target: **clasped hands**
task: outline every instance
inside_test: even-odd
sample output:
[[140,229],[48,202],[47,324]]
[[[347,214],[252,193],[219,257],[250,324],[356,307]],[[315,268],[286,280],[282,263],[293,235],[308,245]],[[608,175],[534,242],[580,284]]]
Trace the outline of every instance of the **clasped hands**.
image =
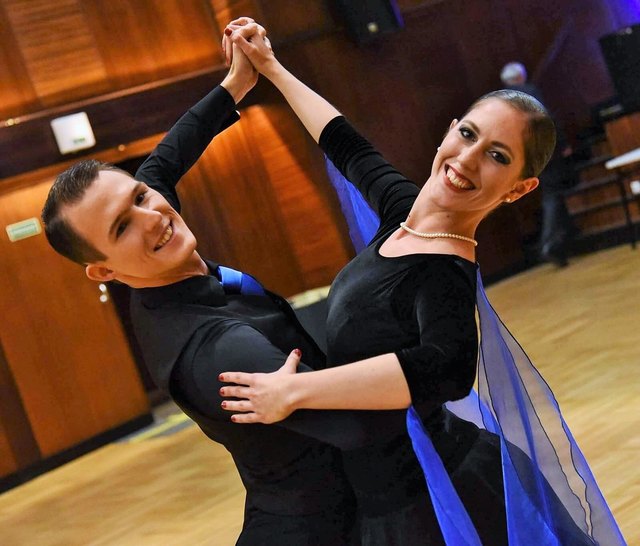
[[267,373],[225,372],[219,375],[219,380],[224,383],[233,383],[220,389],[220,396],[227,398],[234,398],[238,400],[225,400],[220,404],[224,410],[235,413],[230,417],[232,421],[238,423],[262,423],[269,424],[283,420],[295,410],[291,381],[296,375],[296,370],[301,358],[300,350],[296,349],[290,353],[282,367],[275,372]]
[[264,74],[264,72],[270,63],[276,61],[272,50],[270,41],[266,34],[266,30],[252,19],[248,17],[242,17],[232,21],[225,27],[222,42],[222,48],[225,58],[225,62],[227,66],[232,66],[235,51],[239,48],[248,59],[257,71]]

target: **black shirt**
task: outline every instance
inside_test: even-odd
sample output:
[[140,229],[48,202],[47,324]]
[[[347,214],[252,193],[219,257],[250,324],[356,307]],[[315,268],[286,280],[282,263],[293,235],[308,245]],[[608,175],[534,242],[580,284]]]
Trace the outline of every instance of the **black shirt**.
[[[369,443],[385,417],[374,413],[337,411],[298,411],[276,425],[241,425],[230,422],[230,414],[221,409],[219,373],[225,371],[270,372],[280,368],[293,348],[302,349],[303,359],[299,371],[325,368],[325,356],[302,328],[285,300],[269,292],[264,296],[226,295],[216,275],[218,264],[207,262],[211,274],[192,278],[167,286],[134,290],[131,301],[133,325],[151,374],[159,386],[168,390],[179,405],[211,439],[224,445],[233,457],[247,491],[247,505],[269,514],[304,515],[332,509],[331,521],[322,523],[328,538],[319,544],[341,544],[340,528],[350,525],[351,490],[344,477],[339,449],[351,449]],[[182,117],[138,170],[135,177],[164,195],[176,210],[180,210],[175,185],[201,154],[215,135],[237,119],[234,102],[224,88],[218,87]],[[290,544],[299,544],[291,537]]]

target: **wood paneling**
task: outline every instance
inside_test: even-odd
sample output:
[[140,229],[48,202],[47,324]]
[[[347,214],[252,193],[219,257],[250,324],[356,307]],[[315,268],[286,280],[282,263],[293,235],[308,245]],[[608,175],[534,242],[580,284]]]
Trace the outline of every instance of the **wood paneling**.
[[40,107],[40,104],[31,81],[18,46],[11,23],[7,16],[4,6],[0,1],[0,28],[2,39],[0,43],[0,82],[0,118],[12,116],[21,111],[33,111]]
[[4,476],[23,468],[40,458],[40,453],[30,427],[27,415],[1,346],[0,347],[0,476]]
[[241,120],[216,139],[212,146],[185,177],[179,187],[184,216],[198,238],[200,251],[205,256],[225,264],[243,269],[255,275],[269,288],[286,296],[329,283],[349,257],[341,234],[335,226],[331,209],[309,174],[311,167],[309,162],[291,152],[298,149],[305,137],[302,129],[293,121],[290,111],[281,105],[243,109]]
[[[0,305],[6,317],[10,317],[10,327],[0,330],[0,341],[39,448],[44,456],[51,455],[145,413],[148,405],[122,331],[111,303],[100,303],[98,285],[85,277],[82,267],[66,261],[51,250],[42,234],[11,243],[5,233],[0,238],[0,253],[3,257],[0,267]],[[0,224],[4,226],[39,214],[51,181],[43,181],[39,184],[0,196]]]
[[221,65],[220,33],[207,0],[62,0],[55,2],[44,0],[0,0],[0,22],[6,24],[0,57],[0,66],[3,70],[3,80],[9,75],[12,84],[0,87],[4,104],[0,108],[0,115],[13,118],[42,109],[202,69]]
[[121,89],[223,63],[220,47],[221,34],[215,26],[211,11],[205,0],[81,0],[89,31],[93,36],[105,65],[108,79],[112,88]]
[[[0,126],[0,149],[5,153],[5,159],[0,165],[0,180],[33,170],[59,163],[65,159],[96,155],[115,146],[125,146],[129,143],[167,130],[183,113],[222,80],[224,71],[204,70],[178,77],[73,103],[65,107],[53,108],[19,118],[14,125]],[[60,155],[50,125],[51,119],[84,110],[89,118],[97,142],[96,146],[79,154]]]
[[33,86],[42,105],[46,106],[80,96],[87,96],[106,91],[109,87],[106,69],[87,23],[81,0],[58,0],[54,3],[47,0],[2,0],[18,44]]
[[250,17],[259,22],[263,22],[263,13],[258,4],[258,0],[204,0],[209,2],[215,18],[220,34],[229,22],[242,16]]
[[0,347],[0,476],[4,476],[27,466],[40,458],[40,451],[29,425],[29,421],[17,388],[1,346]]
[[628,115],[607,123],[605,127],[608,141],[611,147],[611,150],[614,155],[620,155],[636,148],[640,147],[640,112]]
[[[304,290],[327,285],[350,257],[343,243],[342,236],[336,225],[336,219],[332,212],[333,201],[327,198],[329,186],[324,163],[314,160],[320,156],[314,143],[286,104],[271,104],[261,107],[249,108],[247,122],[256,136],[261,158],[276,199],[276,206],[281,212],[284,228],[300,271]],[[281,260],[281,267],[288,267],[288,260]],[[344,222],[341,213],[338,218]],[[294,293],[287,289],[287,295]]]

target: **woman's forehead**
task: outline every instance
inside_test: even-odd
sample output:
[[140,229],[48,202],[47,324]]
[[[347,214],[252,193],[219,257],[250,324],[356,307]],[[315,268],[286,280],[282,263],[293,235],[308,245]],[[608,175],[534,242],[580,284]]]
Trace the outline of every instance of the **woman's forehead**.
[[511,147],[515,147],[522,151],[524,147],[524,137],[527,127],[527,119],[526,115],[505,101],[495,98],[491,98],[480,102],[466,114],[463,120],[469,121],[476,125],[482,135],[484,133],[491,136],[491,140],[498,140],[503,141]]

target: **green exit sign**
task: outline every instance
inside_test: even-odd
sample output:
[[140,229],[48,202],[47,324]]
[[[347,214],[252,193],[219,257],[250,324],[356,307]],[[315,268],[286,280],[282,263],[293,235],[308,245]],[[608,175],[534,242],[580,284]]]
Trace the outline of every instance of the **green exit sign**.
[[42,232],[42,228],[39,219],[34,217],[23,221],[6,226],[7,233],[11,242],[16,242],[39,234]]

